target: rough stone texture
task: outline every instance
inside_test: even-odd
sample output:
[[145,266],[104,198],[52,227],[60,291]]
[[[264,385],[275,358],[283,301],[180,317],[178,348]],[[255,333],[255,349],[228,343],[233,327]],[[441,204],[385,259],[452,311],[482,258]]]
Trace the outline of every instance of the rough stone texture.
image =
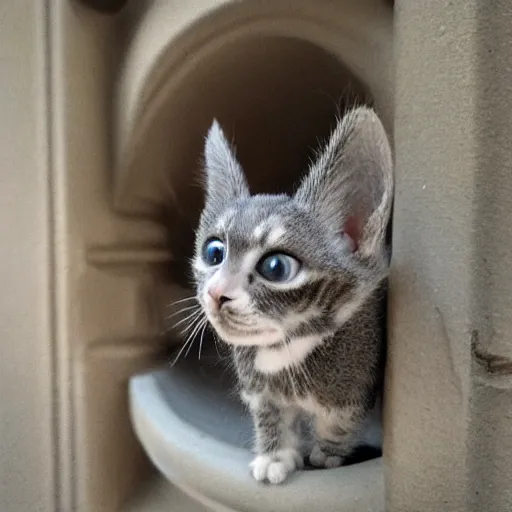
[[512,511],[512,341],[512,282],[510,278],[512,235],[512,143],[512,3],[508,0],[430,0],[426,2],[397,1],[395,31],[397,72],[395,113],[396,183],[393,266],[390,302],[390,340],[386,407],[387,507],[392,512],[465,511]]

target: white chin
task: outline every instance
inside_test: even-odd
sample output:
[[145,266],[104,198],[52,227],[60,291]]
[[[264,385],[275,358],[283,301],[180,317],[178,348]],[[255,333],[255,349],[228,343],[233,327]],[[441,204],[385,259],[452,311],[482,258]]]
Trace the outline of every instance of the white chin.
[[213,325],[218,334],[224,342],[236,346],[258,346],[263,347],[275,344],[281,341],[282,337],[280,333],[277,329],[267,329],[252,333],[237,332],[231,329],[227,329],[216,325],[216,323],[212,322]]

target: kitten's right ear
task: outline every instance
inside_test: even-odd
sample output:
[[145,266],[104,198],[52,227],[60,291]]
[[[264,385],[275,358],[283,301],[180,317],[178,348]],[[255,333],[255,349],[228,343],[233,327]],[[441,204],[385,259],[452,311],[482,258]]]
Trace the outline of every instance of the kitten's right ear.
[[390,146],[383,126],[375,111],[365,107],[359,107],[348,112],[335,128],[327,145],[311,168],[296,194],[295,199],[309,208],[327,225],[332,226],[341,236],[345,235],[350,243],[351,249],[364,257],[374,258],[380,256],[385,245],[386,231],[390,217],[393,195],[393,166]]
[[204,155],[205,161],[206,195],[206,202],[209,203],[221,204],[236,198],[245,197],[249,196],[249,189],[241,167],[235,156],[234,151],[227,140],[217,120],[214,120],[210,128],[206,137]]

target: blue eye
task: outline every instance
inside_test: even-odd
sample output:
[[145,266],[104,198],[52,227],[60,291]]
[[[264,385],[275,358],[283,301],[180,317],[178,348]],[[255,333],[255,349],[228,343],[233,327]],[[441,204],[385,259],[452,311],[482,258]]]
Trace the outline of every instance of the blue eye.
[[279,253],[275,253],[264,257],[258,264],[256,270],[262,277],[268,281],[276,283],[285,283],[291,281],[297,274],[300,268],[300,263],[294,258],[288,255]]
[[208,265],[213,266],[219,265],[223,261],[225,254],[225,248],[224,244],[221,240],[217,239],[210,239],[204,246],[202,255],[203,259]]

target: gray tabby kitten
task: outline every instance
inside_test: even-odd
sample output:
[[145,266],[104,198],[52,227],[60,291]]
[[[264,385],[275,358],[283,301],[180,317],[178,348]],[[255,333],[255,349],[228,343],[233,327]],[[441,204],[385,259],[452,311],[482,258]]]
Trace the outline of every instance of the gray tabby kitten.
[[[386,235],[393,195],[393,179],[391,151],[383,126],[373,110],[360,107],[349,112],[339,121],[327,145],[294,195],[251,195],[241,168],[217,121],[210,128],[205,144],[206,201],[196,236],[196,249],[193,265],[198,301],[219,337],[230,346],[243,400],[251,411],[256,435],[256,456],[250,465],[255,480],[282,483],[288,474],[303,467],[304,454],[316,467],[335,468],[360,444],[380,391],[384,358],[383,323],[383,303],[388,262]],[[303,420],[307,420],[314,437],[312,446],[307,446]]]

